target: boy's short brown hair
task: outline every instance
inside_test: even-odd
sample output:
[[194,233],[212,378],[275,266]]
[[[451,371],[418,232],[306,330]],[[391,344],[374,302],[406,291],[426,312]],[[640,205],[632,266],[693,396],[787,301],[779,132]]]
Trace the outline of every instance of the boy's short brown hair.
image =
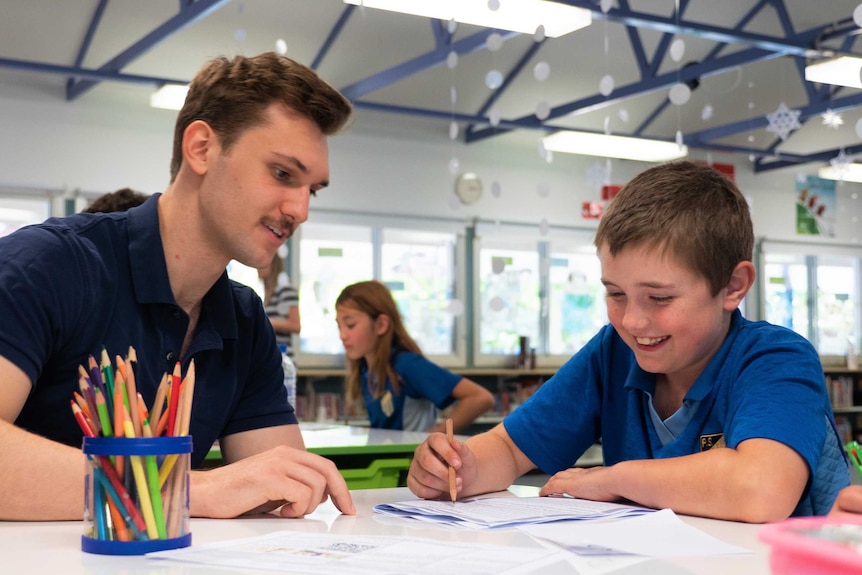
[[175,179],[182,162],[182,140],[185,129],[196,120],[204,121],[218,134],[223,149],[229,149],[243,131],[263,123],[264,111],[274,102],[280,102],[301,116],[313,121],[325,135],[333,135],[346,124],[353,109],[349,101],[308,67],[274,52],[268,52],[253,57],[237,56],[230,60],[224,57],[215,58],[206,64],[191,81],[184,105],[177,117],[170,171],[171,181]]
[[706,279],[714,296],[729,283],[732,272],[739,262],[752,260],[754,236],[748,204],[736,185],[722,174],[707,165],[690,161],[680,161],[663,164],[644,171],[628,183],[613,200],[600,221],[594,241],[596,247],[606,244],[613,256],[628,246],[644,246],[658,249],[675,257],[683,264]]

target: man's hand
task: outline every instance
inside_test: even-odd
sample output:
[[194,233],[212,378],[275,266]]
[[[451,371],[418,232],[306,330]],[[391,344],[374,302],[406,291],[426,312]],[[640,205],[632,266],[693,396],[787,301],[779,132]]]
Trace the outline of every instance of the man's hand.
[[191,515],[197,517],[230,518],[246,514],[268,512],[279,508],[281,517],[301,517],[312,512],[329,497],[341,512],[348,515],[355,515],[355,509],[346,483],[334,464],[330,460],[304,450],[282,445],[211,470],[192,472],[191,481]]

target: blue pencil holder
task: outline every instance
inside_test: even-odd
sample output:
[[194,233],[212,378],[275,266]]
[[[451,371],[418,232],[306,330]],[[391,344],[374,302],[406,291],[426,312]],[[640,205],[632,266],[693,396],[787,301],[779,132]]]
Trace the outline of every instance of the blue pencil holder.
[[83,443],[86,469],[85,486],[84,533],[82,537],[82,550],[89,553],[115,555],[141,555],[151,552],[191,546],[191,535],[189,521],[189,479],[192,438],[188,436],[146,438],[85,437]]

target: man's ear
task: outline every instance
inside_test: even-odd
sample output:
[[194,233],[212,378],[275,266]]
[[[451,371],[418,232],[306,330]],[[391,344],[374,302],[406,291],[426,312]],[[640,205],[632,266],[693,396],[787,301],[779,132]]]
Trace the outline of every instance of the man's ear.
[[744,261],[737,264],[733,271],[729,282],[725,290],[725,297],[724,306],[727,311],[732,311],[738,307],[753,284],[756,273],[753,263],[749,261]]
[[207,123],[201,120],[196,120],[188,125],[184,131],[182,147],[184,163],[197,175],[204,175],[207,171],[212,157],[211,152],[217,149],[218,141],[215,133]]
[[385,314],[380,314],[375,321],[375,331],[376,335],[381,336],[385,334],[389,330],[391,322],[390,318]]

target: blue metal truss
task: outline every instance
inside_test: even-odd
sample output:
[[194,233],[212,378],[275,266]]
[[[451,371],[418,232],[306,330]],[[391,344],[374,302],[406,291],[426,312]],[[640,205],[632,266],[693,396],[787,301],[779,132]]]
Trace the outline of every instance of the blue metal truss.
[[[793,57],[809,103],[799,109],[801,122],[830,108],[837,112],[862,106],[862,94],[840,97],[840,89],[808,83],[804,79],[804,67],[808,58],[831,54],[862,55],[851,51],[859,29],[850,18],[798,32],[794,30],[784,0],[760,0],[730,28],[686,20],[684,14],[691,0],[679,0],[677,12],[668,17],[631,10],[628,0],[617,0],[617,6],[605,13],[598,9],[598,0],[553,0],[561,3],[591,10],[594,20],[605,20],[624,25],[640,77],[637,81],[617,88],[608,96],[595,94],[556,106],[545,120],[538,120],[534,114],[502,119],[496,126],[490,126],[487,114],[542,46],[542,42],[532,43],[505,76],[501,87],[472,114],[378,103],[366,98],[374,92],[444,63],[451,52],[461,55],[486,48],[488,38],[494,31],[506,38],[518,35],[514,32],[484,30],[454,42],[444,22],[430,21],[435,48],[426,53],[340,89],[357,108],[466,123],[464,139],[466,143],[476,142],[514,130],[556,131],[564,128],[554,124],[554,119],[599,110],[638,96],[665,89],[679,82],[688,83],[741,66],[781,57]],[[0,67],[67,76],[66,97],[71,102],[101,81],[116,81],[156,85],[186,84],[187,80],[125,74],[122,69],[162,41],[227,4],[230,0],[179,0],[179,10],[175,15],[97,69],[88,69],[81,67],[109,0],[99,0],[72,67],[0,57]],[[755,157],[755,171],[763,171],[832,158],[841,150],[829,150],[806,155],[776,154],[779,139],[765,149],[723,144],[717,140],[768,125],[764,117],[754,117],[685,135],[684,143],[692,148],[745,153]],[[662,75],[657,71],[676,35],[688,35],[713,41],[717,44],[703,60]],[[347,4],[310,65],[316,69],[335,47],[339,36],[349,21],[355,7]],[[774,37],[748,32],[744,28],[766,8],[772,9],[782,25],[783,37]],[[630,135],[641,136],[669,104],[666,99],[646,116]],[[641,29],[660,31],[662,35],[650,59],[640,35]],[[727,45],[744,46],[733,54],[720,55]],[[843,150],[848,154],[862,153],[861,145]]]

